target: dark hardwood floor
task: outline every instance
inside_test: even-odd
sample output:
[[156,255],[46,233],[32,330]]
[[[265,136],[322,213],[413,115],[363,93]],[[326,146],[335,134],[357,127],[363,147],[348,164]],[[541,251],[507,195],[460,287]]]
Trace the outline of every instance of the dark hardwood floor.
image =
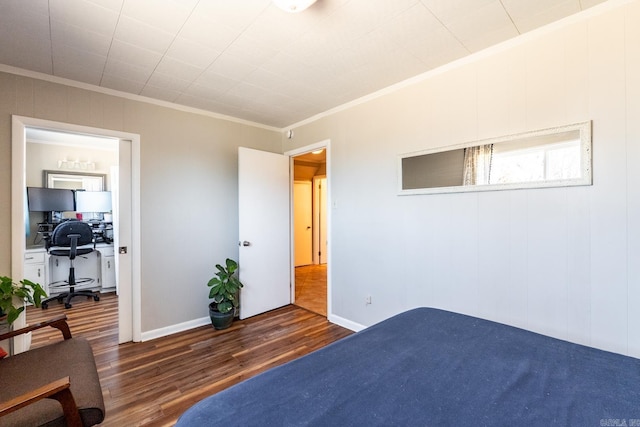
[[[236,320],[228,330],[216,331],[210,326],[199,327],[186,332],[141,343],[117,344],[117,297],[113,294],[103,294],[100,302],[77,297],[73,302],[73,308],[68,310],[54,302],[45,310],[28,307],[27,322],[33,323],[61,313],[67,314],[72,335],[86,337],[91,343],[95,356],[105,400],[106,414],[105,426],[172,426],[181,413],[201,399],[270,368],[285,363],[351,334],[351,331],[330,323],[322,316],[292,305],[241,321]],[[32,337],[32,347],[41,346],[52,340],[61,339],[59,332],[52,329],[35,331]]]

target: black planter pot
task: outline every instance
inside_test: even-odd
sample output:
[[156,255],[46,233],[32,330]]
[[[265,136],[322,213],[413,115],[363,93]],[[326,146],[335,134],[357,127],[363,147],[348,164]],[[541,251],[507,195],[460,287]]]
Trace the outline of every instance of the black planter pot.
[[230,327],[233,321],[234,317],[235,310],[231,310],[227,313],[221,313],[217,311],[215,303],[209,303],[209,313],[212,325],[217,330],[221,330]]

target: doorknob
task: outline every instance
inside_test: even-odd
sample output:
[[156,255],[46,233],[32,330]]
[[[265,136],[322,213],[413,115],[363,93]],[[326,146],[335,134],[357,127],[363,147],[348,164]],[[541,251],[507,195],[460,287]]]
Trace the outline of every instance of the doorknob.
[[244,247],[250,246],[250,242],[248,241],[243,241],[242,244],[242,246],[246,246]]

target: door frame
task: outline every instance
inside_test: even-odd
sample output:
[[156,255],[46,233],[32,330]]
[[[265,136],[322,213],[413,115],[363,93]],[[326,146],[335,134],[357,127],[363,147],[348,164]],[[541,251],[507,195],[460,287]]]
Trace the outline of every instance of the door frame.
[[[313,221],[314,226],[313,235],[313,264],[319,265],[327,262],[322,262],[327,257],[328,251],[326,246],[327,236],[326,217],[324,227],[323,226],[323,220],[322,216],[328,212],[327,197],[326,187],[328,180],[326,175],[313,176],[312,184],[313,192]],[[324,182],[324,188],[320,185]],[[323,239],[326,244],[323,245]]]
[[[24,270],[24,252],[26,245],[26,239],[24,227],[25,210],[26,166],[26,128],[34,127],[63,132],[76,133],[99,136],[131,141],[131,228],[131,246],[129,250],[131,258],[131,279],[123,282],[131,285],[119,289],[119,342],[134,341],[141,341],[141,301],[140,208],[140,135],[126,132],[71,124],[16,115],[12,115],[12,151],[11,218],[12,242],[11,273],[13,278],[22,278]],[[26,343],[22,340],[16,340],[16,351],[26,351]],[[16,321],[16,328],[25,324],[24,316]]]
[[[295,149],[287,151],[283,154],[290,158],[290,172],[293,168],[294,157],[303,154],[322,149],[326,149],[326,172],[327,186],[326,190],[327,204],[326,214],[327,218],[327,250],[328,254],[327,259],[327,318],[332,317],[332,307],[331,303],[332,287],[332,264],[331,235],[331,211],[329,202],[331,200],[331,190],[332,186],[331,173],[330,139],[326,139],[318,142]],[[293,232],[293,203],[290,203],[290,260],[291,276],[290,281],[291,285],[291,301],[295,302],[295,250]],[[293,197],[293,173],[291,171],[290,175],[290,201]]]

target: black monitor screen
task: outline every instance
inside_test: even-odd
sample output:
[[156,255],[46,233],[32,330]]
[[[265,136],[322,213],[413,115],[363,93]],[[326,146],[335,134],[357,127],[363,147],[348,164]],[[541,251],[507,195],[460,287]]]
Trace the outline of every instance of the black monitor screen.
[[33,212],[69,211],[75,211],[75,203],[73,190],[67,189],[59,189],[32,187],[27,187],[28,209]]

